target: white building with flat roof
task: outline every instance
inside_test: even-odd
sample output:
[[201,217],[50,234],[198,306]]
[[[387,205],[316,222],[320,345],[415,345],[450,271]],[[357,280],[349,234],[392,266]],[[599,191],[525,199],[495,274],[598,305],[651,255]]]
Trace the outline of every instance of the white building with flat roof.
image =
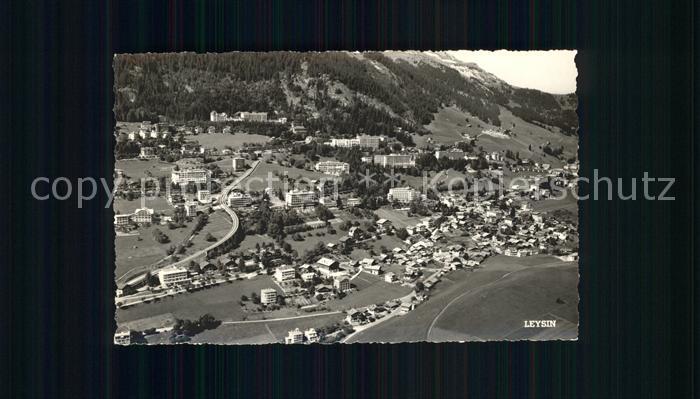
[[245,158],[239,157],[235,157],[233,158],[232,159],[232,165],[233,171],[238,171],[245,170],[246,166]]
[[294,280],[296,277],[296,272],[293,266],[284,266],[278,267],[275,271],[274,276],[276,281],[280,283],[285,283]]
[[374,163],[384,167],[391,167],[404,168],[411,167],[415,166],[415,156],[410,154],[391,154],[387,155],[374,155]]
[[339,176],[339,175],[346,174],[350,172],[350,166],[348,163],[336,161],[324,161],[316,163],[315,167],[316,170],[322,173],[327,174]]
[[308,205],[314,205],[317,201],[317,197],[316,192],[312,190],[308,191],[294,190],[288,191],[285,196],[285,202],[286,206],[291,207],[302,207]]
[[419,198],[420,198],[420,192],[410,187],[398,187],[396,188],[391,188],[387,196],[389,202],[396,201],[403,203],[409,203]]
[[287,336],[285,338],[285,344],[298,344],[303,343],[304,335],[304,333],[298,328],[289,331]]
[[452,160],[454,160],[465,159],[466,153],[463,151],[457,151],[451,150],[453,151],[436,151],[435,153],[435,157],[438,161],[442,158],[446,158]]
[[249,206],[252,202],[252,198],[249,194],[245,193],[237,192],[232,192],[227,199],[229,207],[239,208]]
[[268,116],[267,112],[240,112],[240,117],[243,121],[258,122],[265,122],[268,120]]
[[186,216],[191,217],[192,217],[196,216],[197,212],[198,203],[195,201],[186,201],[184,205]]
[[277,299],[277,292],[275,289],[271,288],[263,288],[265,289],[261,289],[260,296],[261,303],[266,305],[268,304],[272,304],[276,303]]
[[197,199],[200,203],[204,203],[204,204],[212,202],[211,201],[211,194],[209,190],[198,190],[197,195]]
[[181,268],[168,268],[158,271],[158,277],[162,287],[169,287],[186,282],[190,280],[189,275],[187,269]]
[[117,226],[122,226],[129,225],[131,222],[132,214],[115,214],[114,217],[114,225]]
[[177,170],[173,169],[171,175],[171,179],[172,183],[180,184],[184,183],[185,184],[192,182],[198,184],[207,184],[209,181],[211,175],[211,171],[204,169],[183,169]]
[[130,345],[131,331],[128,327],[122,326],[118,327],[114,335],[114,344],[119,345]]

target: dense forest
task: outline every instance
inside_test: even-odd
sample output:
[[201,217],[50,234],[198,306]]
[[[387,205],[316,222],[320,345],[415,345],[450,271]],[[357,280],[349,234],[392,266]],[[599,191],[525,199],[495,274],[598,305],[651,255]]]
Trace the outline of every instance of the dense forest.
[[[260,53],[196,54],[192,53],[119,55],[114,60],[115,82],[115,117],[121,121],[157,120],[160,115],[176,121],[207,120],[211,110],[232,114],[238,111],[263,111],[303,121],[312,129],[340,134],[361,132],[394,136],[401,141],[408,141],[410,136],[394,132],[395,126],[409,132],[421,132],[441,107],[454,105],[488,123],[500,126],[499,114],[502,106],[522,119],[541,125],[558,127],[563,134],[577,134],[576,96],[557,96],[533,90],[510,87],[504,82],[491,86],[468,79],[455,69],[430,62],[413,63],[387,57],[382,53],[365,53],[361,55],[339,52],[313,53],[275,52]],[[340,90],[339,84],[348,89],[350,93]]]

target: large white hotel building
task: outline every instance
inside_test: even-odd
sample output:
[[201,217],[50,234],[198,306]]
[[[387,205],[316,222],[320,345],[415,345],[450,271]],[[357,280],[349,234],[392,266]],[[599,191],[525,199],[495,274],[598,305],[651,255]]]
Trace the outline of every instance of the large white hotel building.
[[291,207],[301,207],[307,205],[314,205],[317,201],[317,196],[315,191],[310,191],[292,190],[287,192],[285,196],[285,202],[286,206]]
[[337,161],[323,161],[316,164],[315,167],[316,170],[322,173],[334,175],[340,175],[344,174],[349,173],[350,167],[348,163],[341,162]]
[[180,184],[181,182],[186,184],[192,182],[198,184],[207,184],[209,181],[211,175],[211,171],[204,169],[184,169],[178,170],[172,169],[171,179],[172,183]]

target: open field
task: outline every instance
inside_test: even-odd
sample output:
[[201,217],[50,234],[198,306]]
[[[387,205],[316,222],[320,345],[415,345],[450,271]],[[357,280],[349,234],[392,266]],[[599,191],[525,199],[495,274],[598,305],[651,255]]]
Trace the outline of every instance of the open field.
[[238,303],[242,295],[250,296],[253,291],[259,295],[262,288],[273,288],[281,292],[270,276],[259,276],[250,280],[240,280],[196,292],[180,294],[173,297],[165,298],[157,302],[137,305],[126,309],[117,309],[116,316],[118,322],[125,322],[167,313],[171,313],[178,318],[195,319],[208,312],[220,320],[242,320],[247,314]]
[[[557,322],[562,328],[556,338],[565,339],[572,338],[570,324],[577,324],[577,263],[563,262],[553,257],[537,256],[522,258],[496,256],[488,259],[480,268],[473,272],[459,270],[444,276],[431,293],[429,300],[404,316],[397,317],[354,336],[350,342],[384,342],[453,341],[498,339],[509,335],[512,340],[524,338],[518,330],[526,319],[549,319],[548,312],[562,318],[567,318],[568,322]],[[544,337],[541,330],[532,329],[530,338]],[[560,297],[566,302],[560,305],[555,301]],[[470,323],[476,315],[481,315],[476,323]],[[543,282],[535,283],[539,279]]]
[[394,227],[399,228],[413,226],[419,223],[422,217],[416,216],[408,216],[406,211],[397,210],[386,207],[382,207],[374,211],[380,219],[382,218],[390,221]]
[[[133,268],[151,264],[160,260],[167,256],[166,251],[170,246],[177,246],[190,236],[195,224],[194,220],[181,228],[171,230],[167,226],[153,225],[147,228],[138,228],[139,235],[129,236],[119,236],[115,237],[116,253],[116,275],[120,276]],[[209,215],[209,221],[203,228],[191,241],[193,245],[187,248],[186,252],[180,257],[194,253],[212,244],[204,239],[209,231],[215,238],[220,238],[228,232],[231,227],[231,222],[227,214],[220,210]],[[170,242],[163,244],[156,242],[153,237],[154,229],[159,229],[170,238]]]
[[[464,140],[460,134],[467,133],[473,137],[477,137],[476,144],[488,152],[510,149],[511,151],[520,153],[520,158],[528,158],[536,162],[549,163],[556,167],[562,166],[563,162],[551,156],[544,154],[539,147],[548,142],[554,147],[563,146],[565,158],[576,154],[578,147],[578,138],[561,134],[555,131],[555,133],[539,126],[526,122],[515,116],[502,106],[500,117],[502,129],[511,129],[516,135],[509,138],[500,138],[482,134],[482,130],[498,128],[480,121],[455,107],[451,107],[440,109],[431,123],[425,126],[432,134],[424,136],[414,135],[414,140],[418,147],[425,147],[427,138],[431,137],[435,145],[444,144],[451,145],[457,141]],[[469,122],[465,121],[469,117]]]
[[218,210],[209,215],[208,222],[203,228],[192,240],[193,246],[188,249],[188,253],[193,253],[212,244],[212,243],[205,240],[207,233],[211,233],[217,240],[222,238],[231,228],[231,222],[230,218],[226,212],[222,210]]
[[461,136],[462,132],[467,132],[472,133],[472,135],[481,129],[475,129],[475,124],[473,129],[467,128],[466,118],[470,115],[461,111],[454,106],[443,108],[438,111],[430,124],[424,127],[431,132],[429,135],[421,136],[414,135],[414,140],[418,147],[425,147],[427,138],[432,138],[434,144],[446,144],[451,145],[458,141],[463,140]]
[[352,284],[356,285],[359,291],[352,293],[341,299],[335,299],[330,301],[325,304],[330,310],[347,310],[351,308],[361,307],[384,302],[388,300],[399,298],[404,296],[412,292],[412,288],[390,283],[385,283],[382,276],[375,276],[363,272],[358,277],[351,281]]
[[122,169],[126,175],[133,179],[138,179],[146,176],[145,172],[149,171],[153,177],[167,176],[171,176],[172,169],[174,165],[169,163],[158,160],[152,160],[129,159],[127,160],[117,160],[115,163],[115,169]]
[[113,202],[113,208],[115,212],[119,211],[122,214],[132,213],[139,208],[145,207],[153,209],[157,212],[162,211],[171,211],[173,208],[166,198],[162,197],[149,197],[145,198],[140,198],[130,201],[120,198],[115,198]]
[[[171,245],[176,245],[191,234],[194,224],[193,222],[180,229],[170,230],[167,226],[153,225],[149,227],[143,227],[138,229],[139,235],[129,236],[115,236],[116,268],[115,272],[118,277],[132,269],[137,267],[151,264],[160,260],[167,256],[166,251]],[[160,244],[154,240],[153,233],[154,229],[159,229],[170,238],[170,243]]]
[[[284,342],[284,338],[289,330],[297,328],[304,330],[310,328],[318,328],[332,325],[341,322],[345,315],[339,314],[325,315],[319,312],[319,316],[307,317],[296,319],[255,323],[222,325],[213,330],[206,331],[195,336],[192,342],[200,343],[229,344],[260,344]],[[308,313],[311,316],[315,313]]]
[[221,150],[228,146],[234,149],[241,148],[245,143],[254,144],[263,144],[269,142],[271,137],[255,134],[240,133],[232,134],[222,134],[218,133],[212,134],[204,133],[206,134],[200,134],[196,136],[192,136],[192,139],[196,141],[201,145],[208,149],[215,148]]
[[532,201],[531,206],[533,211],[546,212],[550,212],[554,211],[558,209],[565,209],[570,211],[577,215],[578,211],[578,203],[575,197],[570,193],[563,199],[548,199],[537,201]]
[[[338,240],[348,233],[337,229],[336,230],[336,234],[329,234],[326,228],[311,230],[307,232],[298,233],[304,237],[304,241],[295,241],[289,236],[284,240],[291,245],[293,249],[297,251],[299,255],[303,255],[304,251],[314,247],[320,242],[325,244],[332,243],[338,244]],[[320,232],[325,234],[322,236],[317,236],[315,235]],[[306,236],[311,232],[311,238]]]

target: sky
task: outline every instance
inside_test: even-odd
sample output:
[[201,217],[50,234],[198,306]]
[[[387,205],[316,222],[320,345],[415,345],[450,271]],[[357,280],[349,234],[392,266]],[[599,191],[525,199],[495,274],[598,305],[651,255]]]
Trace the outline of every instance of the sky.
[[574,58],[576,54],[576,50],[538,51],[509,51],[505,50],[493,51],[471,51],[462,50],[447,52],[452,56],[466,62],[473,62],[477,64],[483,69],[491,73],[510,84],[518,87],[535,89],[554,94],[566,94],[575,92],[577,72]]

